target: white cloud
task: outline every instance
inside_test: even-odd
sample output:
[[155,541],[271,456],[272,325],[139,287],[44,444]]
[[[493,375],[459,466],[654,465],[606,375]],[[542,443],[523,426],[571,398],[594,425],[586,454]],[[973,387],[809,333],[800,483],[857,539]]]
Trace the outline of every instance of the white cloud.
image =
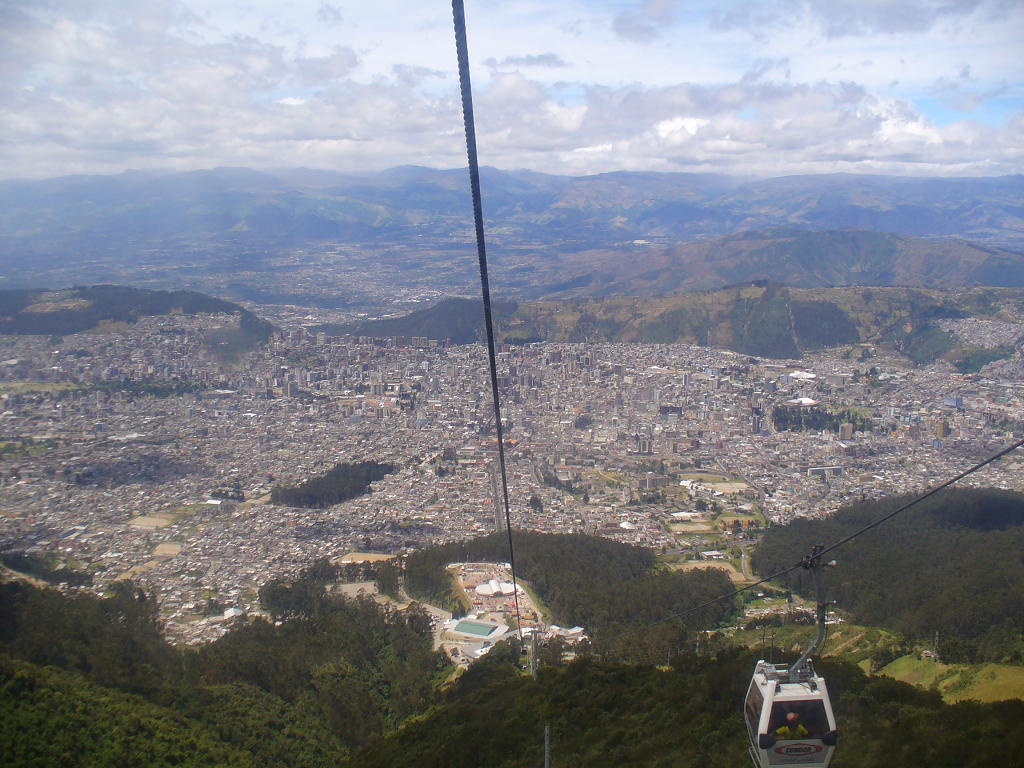
[[616,14],[612,21],[612,29],[618,37],[631,42],[648,43],[660,37],[667,27],[671,26],[675,17],[675,0],[644,0],[634,6],[625,9]]
[[[997,124],[979,106],[988,100],[1024,98],[1020,66],[1007,61],[1020,11],[1011,7],[997,25],[991,4],[946,2],[841,2],[831,9],[810,0],[727,5],[716,22],[693,1],[682,14],[674,3],[652,0],[627,6],[581,2],[501,4],[487,0],[470,12],[470,38],[473,72],[481,159],[493,166],[567,172],[599,172],[618,168],[768,173],[864,170],[910,173],[1010,173],[1024,170],[1021,114]],[[366,5],[340,7],[321,0],[298,0],[288,13],[259,0],[242,15],[226,3],[199,9],[197,1],[53,0],[46,4],[0,7],[0,175],[39,177],[74,172],[114,172],[133,167],[197,168],[221,165],[288,166],[370,169],[410,163],[452,167],[465,163],[450,19],[445,11],[384,0],[379,11]],[[795,8],[797,22],[754,47],[739,19],[778,18],[779,8]],[[973,120],[936,125],[913,104],[924,97],[973,113]],[[851,29],[889,25],[898,38],[861,40],[852,34],[827,38],[826,17]],[[970,35],[941,26],[953,17],[971,22]],[[635,26],[629,35],[612,30],[624,18]],[[913,36],[925,24],[930,34]]]
[[760,38],[767,37],[768,30],[797,23],[811,22],[829,38],[883,34],[926,33],[946,19],[963,19],[977,13],[984,15],[1003,15],[1008,4],[1002,0],[771,0],[767,1],[743,0],[735,3],[724,3],[725,9],[712,12],[712,24],[719,29],[743,29]]
[[548,52],[541,54],[532,54],[517,56],[507,56],[499,62],[492,57],[483,62],[490,68],[506,67],[530,67],[563,68],[567,67],[567,63],[555,53]]
[[330,27],[334,27],[340,25],[344,18],[341,8],[335,4],[329,3],[324,0],[317,9],[316,16],[320,22]]

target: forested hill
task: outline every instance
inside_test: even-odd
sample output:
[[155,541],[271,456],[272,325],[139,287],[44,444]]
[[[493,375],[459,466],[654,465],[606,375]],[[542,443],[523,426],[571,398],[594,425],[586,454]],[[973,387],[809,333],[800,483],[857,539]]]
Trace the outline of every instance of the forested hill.
[[[1024,308],[1024,291],[1019,289],[975,288],[955,292],[897,287],[856,287],[800,289],[767,282],[745,283],[720,290],[649,297],[628,296],[496,305],[496,323],[501,341],[512,343],[537,341],[583,342],[686,343],[724,348],[751,355],[779,358],[797,358],[807,351],[862,342],[884,345],[922,364],[942,357],[966,370],[979,359],[987,361],[1014,354],[1014,349],[984,349],[971,346],[937,327],[939,319],[973,318],[1018,322]],[[430,308],[401,317],[347,326],[322,326],[315,329],[336,333],[419,336],[471,344],[482,337],[481,303],[464,299],[447,299]]]
[[[749,765],[746,730],[742,718],[742,701],[756,657],[727,650],[715,656],[676,655],[669,669],[579,661],[560,669],[542,669],[536,680],[518,674],[508,658],[495,651],[468,672],[450,692],[446,702],[389,737],[352,755],[347,768],[533,768],[544,764],[544,727],[551,725],[552,767],[563,768],[737,768]],[[887,678],[868,678],[856,666],[826,662],[817,666],[827,679],[841,734],[834,768],[985,768],[1013,764],[1016,746],[1024,735],[1024,702],[943,704],[939,696]]]
[[[514,538],[518,575],[533,587],[552,614],[553,622],[565,626],[580,625],[586,628],[598,652],[622,659],[650,659],[654,648],[660,653],[668,644],[681,645],[687,631],[717,626],[731,616],[735,607],[726,600],[690,615],[684,627],[682,622],[652,624],[733,590],[724,570],[697,570],[686,573],[657,571],[651,550],[590,536],[515,531]],[[405,561],[405,585],[411,596],[458,610],[451,575],[444,570],[449,562],[506,562],[508,555],[508,543],[504,533],[433,547],[413,553]]]
[[[1024,495],[995,489],[959,489],[942,492],[846,544],[834,553],[839,566],[826,572],[829,596],[859,623],[889,627],[913,638],[930,639],[939,632],[939,654],[947,661],[1022,661],[1024,657],[1024,558]],[[798,520],[787,526],[770,529],[753,555],[752,564],[761,573],[772,573],[794,563],[816,543],[829,544],[894,510],[911,497],[899,497],[847,507],[826,520]],[[802,574],[788,577],[790,584],[809,596],[811,591]]]
[[86,594],[70,597],[18,583],[0,584],[0,762],[7,768],[70,768],[74,766],[265,766],[301,768],[337,765],[350,749],[373,741],[437,700],[435,682],[449,669],[444,655],[432,652],[428,617],[415,610],[388,615],[370,600],[351,601],[324,593],[323,584],[309,575],[296,588],[304,594],[287,621],[276,625],[262,619],[242,620],[217,641],[196,649],[172,647],[162,638],[154,599],[122,581],[115,584],[110,596],[102,600]]
[[33,334],[64,335],[98,328],[115,323],[134,323],[143,317],[177,313],[191,315],[203,313],[220,313],[233,314],[239,316],[239,329],[252,339],[266,339],[273,327],[252,313],[236,304],[191,291],[158,291],[111,285],[77,286],[61,290],[0,290],[0,334]]
[[[154,599],[123,582],[115,585],[109,597],[69,596],[20,584],[0,584],[0,753],[5,768],[93,768],[97,766],[343,768],[533,768],[541,763],[544,724],[552,725],[553,766],[588,768],[737,767],[746,759],[741,703],[755,657],[719,646],[711,655],[694,656],[662,644],[658,663],[673,653],[670,667],[597,661],[593,655],[566,665],[557,657],[546,657],[536,680],[523,675],[517,649],[502,643],[443,692],[439,686],[451,670],[443,656],[431,651],[428,620],[419,611],[385,612],[371,601],[350,601],[324,593],[322,568],[312,568],[294,583],[275,581],[268,604],[283,623],[240,619],[221,640],[197,649],[172,648],[161,639]],[[857,768],[982,768],[1006,763],[1007,748],[1024,740],[1024,701],[945,706],[939,696],[884,678],[868,678],[855,666],[823,662],[842,734],[836,767]]]

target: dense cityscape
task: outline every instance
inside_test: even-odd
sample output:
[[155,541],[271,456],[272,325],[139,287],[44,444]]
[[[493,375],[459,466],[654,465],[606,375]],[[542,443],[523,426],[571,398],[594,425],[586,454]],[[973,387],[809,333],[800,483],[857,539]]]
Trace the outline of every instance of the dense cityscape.
[[[8,549],[51,554],[93,576],[95,590],[129,576],[157,588],[169,636],[195,643],[221,635],[230,617],[258,610],[257,590],[269,577],[291,574],[321,557],[338,560],[354,550],[398,554],[428,545],[482,535],[502,525],[495,474],[496,446],[483,347],[417,337],[370,338],[309,333],[294,323],[247,353],[230,360],[211,341],[237,320],[229,315],[149,317],[116,333],[2,337],[3,435],[1,535]],[[499,370],[509,457],[512,525],[521,529],[594,534],[654,548],[680,562],[720,558],[746,572],[744,548],[766,524],[829,514],[846,503],[930,487],[999,449],[1024,425],[1024,371],[1019,354],[973,375],[959,375],[944,362],[916,368],[870,344],[834,349],[795,361],[758,359],[722,350],[682,345],[540,343],[499,348]],[[269,503],[273,486],[299,484],[343,461],[388,461],[397,468],[364,495],[324,509],[291,508]],[[945,328],[979,345],[1019,344],[1024,326],[980,320],[946,320]],[[1022,459],[1010,457],[971,478],[969,484],[1021,490]]]

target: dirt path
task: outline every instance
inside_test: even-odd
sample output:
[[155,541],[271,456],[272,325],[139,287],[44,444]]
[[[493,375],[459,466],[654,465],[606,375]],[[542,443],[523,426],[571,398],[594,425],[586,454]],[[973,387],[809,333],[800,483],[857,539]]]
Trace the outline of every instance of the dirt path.
[[848,648],[863,638],[866,633],[862,631],[854,634],[852,637],[829,649],[829,655],[837,655],[843,653]]
[[725,561],[689,561],[672,567],[676,570],[689,571],[700,569],[717,569],[725,571],[733,583],[742,583],[748,580],[731,564]]

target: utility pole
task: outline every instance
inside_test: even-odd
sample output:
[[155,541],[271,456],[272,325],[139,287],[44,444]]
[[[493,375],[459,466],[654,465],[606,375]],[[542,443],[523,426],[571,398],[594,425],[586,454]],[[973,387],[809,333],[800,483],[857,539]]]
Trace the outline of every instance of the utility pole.
[[551,729],[550,724],[545,724],[544,747],[544,764],[545,768],[550,768],[551,760],[550,735]]

